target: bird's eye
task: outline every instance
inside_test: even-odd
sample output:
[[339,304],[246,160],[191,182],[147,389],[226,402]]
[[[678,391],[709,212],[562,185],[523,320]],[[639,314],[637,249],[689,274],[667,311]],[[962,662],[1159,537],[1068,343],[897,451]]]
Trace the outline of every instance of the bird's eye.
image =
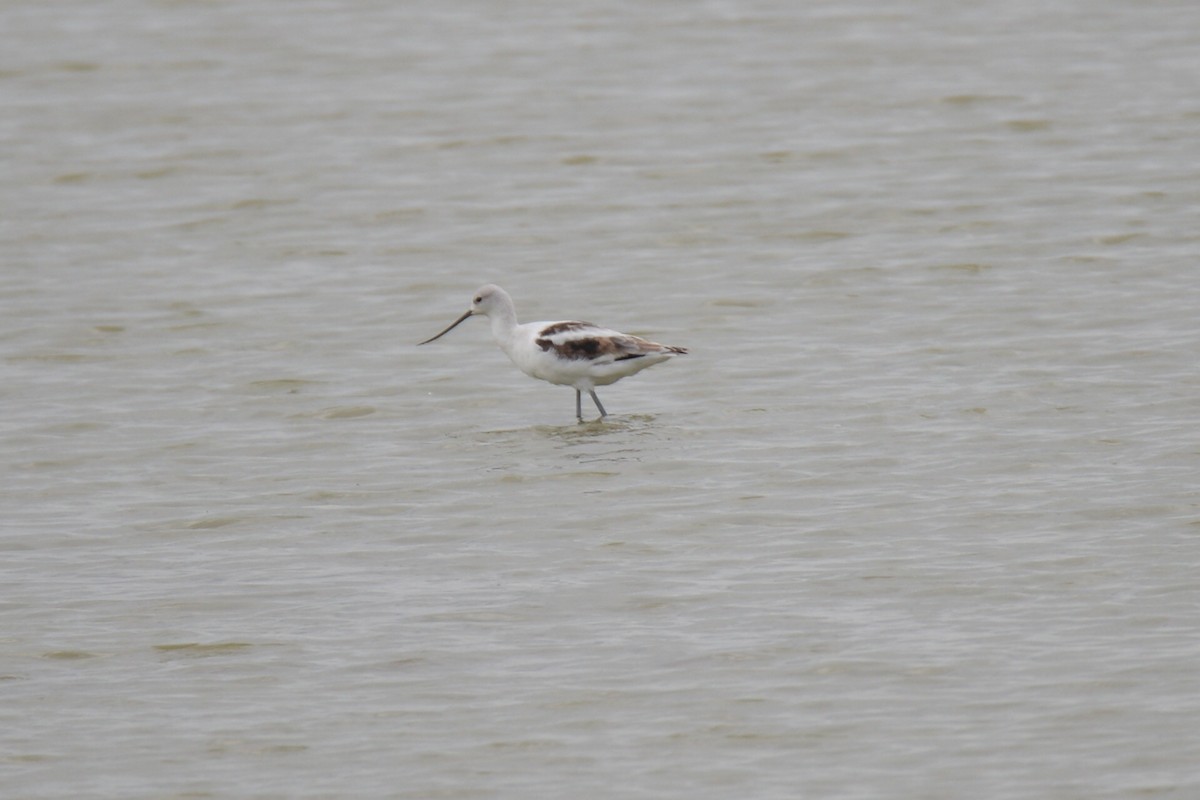
[[478,304],[482,302],[482,297],[475,297],[474,299],[474,303]]

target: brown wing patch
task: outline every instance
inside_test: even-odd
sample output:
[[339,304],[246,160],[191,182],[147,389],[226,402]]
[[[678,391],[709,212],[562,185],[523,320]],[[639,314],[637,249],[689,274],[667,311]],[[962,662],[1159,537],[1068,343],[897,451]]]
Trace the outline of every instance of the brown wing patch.
[[[569,360],[603,360],[617,361],[634,359],[657,353],[687,353],[685,348],[663,345],[635,336],[599,330],[602,335],[589,336],[581,332],[586,330],[597,331],[596,326],[582,322],[563,322],[548,326],[541,331],[534,343],[544,352],[553,350],[558,357]],[[561,340],[556,342],[550,337],[559,335]]]
[[534,341],[543,351],[554,350],[559,357],[570,360],[588,360],[610,355],[620,357],[635,357],[641,353],[629,353],[628,348],[621,346],[620,342],[610,337],[582,337],[569,339],[558,344],[546,338],[539,338]]
[[539,337],[550,337],[558,334],[582,330],[588,328],[593,328],[598,327],[591,323],[578,321],[565,321],[549,325],[539,332]]

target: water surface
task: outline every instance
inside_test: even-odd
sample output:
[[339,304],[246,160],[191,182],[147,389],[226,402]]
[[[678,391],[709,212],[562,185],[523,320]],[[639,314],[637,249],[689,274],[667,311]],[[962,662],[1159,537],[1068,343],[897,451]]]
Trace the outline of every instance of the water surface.
[[[9,797],[323,797],[1192,798],[1200,788],[1198,596],[1200,455],[1196,309],[1200,8],[1190,3],[852,3],[814,7],[776,2],[582,4],[165,2],[4,5],[0,288],[3,478],[0,777]],[[485,281],[505,285],[524,320],[580,317],[690,349],[691,354],[600,391],[611,419],[576,425],[571,391],[529,380],[503,359],[478,320],[421,349]]]

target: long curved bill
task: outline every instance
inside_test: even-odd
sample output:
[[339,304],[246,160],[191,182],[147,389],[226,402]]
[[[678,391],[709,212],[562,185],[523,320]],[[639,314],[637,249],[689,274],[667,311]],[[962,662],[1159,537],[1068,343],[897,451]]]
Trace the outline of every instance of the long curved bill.
[[417,344],[420,345],[426,344],[440,338],[468,318],[473,315],[474,311],[469,309],[453,323],[436,335]]

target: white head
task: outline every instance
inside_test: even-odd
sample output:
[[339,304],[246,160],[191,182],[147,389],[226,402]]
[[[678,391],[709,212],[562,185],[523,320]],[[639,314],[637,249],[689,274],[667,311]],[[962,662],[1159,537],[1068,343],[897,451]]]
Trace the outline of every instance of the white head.
[[420,343],[425,344],[440,338],[468,318],[475,315],[490,316],[496,314],[513,316],[515,325],[515,310],[510,296],[500,287],[492,284],[488,284],[481,287],[473,294],[471,304],[467,311],[440,333]]
[[473,294],[471,306],[469,311],[470,315],[478,315],[489,316],[493,313],[505,308],[511,309],[513,305],[511,298],[504,289],[493,284],[489,284],[481,287]]

